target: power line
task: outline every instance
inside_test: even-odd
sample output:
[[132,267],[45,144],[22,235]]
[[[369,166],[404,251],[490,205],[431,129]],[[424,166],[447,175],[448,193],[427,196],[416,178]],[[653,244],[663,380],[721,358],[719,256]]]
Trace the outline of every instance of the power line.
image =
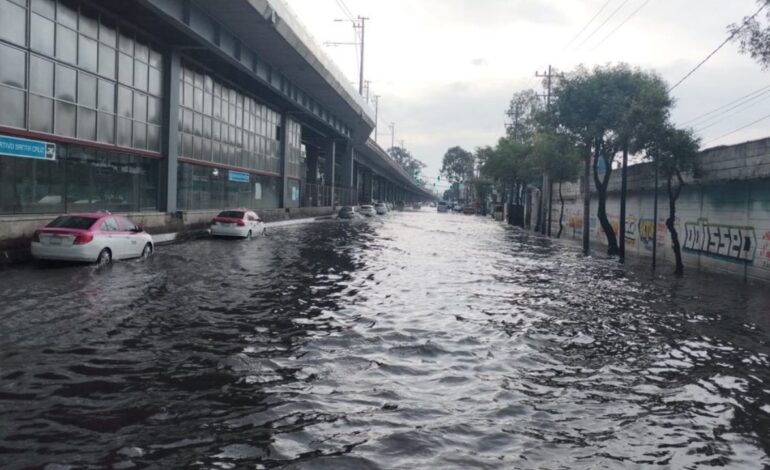
[[745,20],[741,26],[733,31],[720,45],[709,54],[698,64],[673,86],[668,89],[668,93],[672,91],[688,78],[729,42],[752,20],[770,3],[770,0],[766,0],[761,6],[753,15],[745,19]]
[[[699,121],[703,118],[707,116],[718,112],[736,103],[742,102],[746,99],[766,90],[770,90],[770,85],[766,85],[745,95],[712,110],[697,116],[682,123],[683,126]],[[726,112],[734,108],[724,110]]]
[[336,3],[345,16],[351,21],[354,21],[355,18],[344,2],[344,0],[335,0]]
[[729,136],[738,132],[754,125],[760,122],[770,118],[770,114],[767,115],[752,122],[746,125],[741,127],[721,136],[711,140],[705,143],[704,145],[707,145],[713,142],[720,140],[725,137]]
[[[742,112],[747,108],[757,104],[763,100],[767,99],[770,92],[770,90],[768,90],[763,93],[747,101],[729,108],[723,112],[709,118],[700,124],[697,130],[699,132],[708,129],[721,122]],[[737,111],[726,115],[724,114],[735,109],[739,109]],[[762,100],[756,101],[761,98]]]
[[[715,126],[721,122],[743,112],[743,109],[739,109],[739,110],[735,112],[709,123],[709,124],[699,128],[696,132],[701,132],[706,130]],[[749,102],[744,104],[744,107],[747,103],[751,105],[747,107],[750,107],[759,103],[759,101],[753,103]],[[769,98],[766,95],[764,98],[765,99]],[[716,116],[714,117],[718,118],[721,116]]]
[[613,0],[607,0],[591,19],[587,22],[579,32],[565,45],[565,49],[568,49],[572,44],[596,19]]
[[589,40],[615,16],[630,0],[624,0],[617,9],[616,9],[595,29],[585,38],[581,42],[576,48],[577,50],[581,47]]
[[647,0],[629,15],[617,26],[607,35],[593,47],[592,51],[597,49],[599,47],[631,19],[652,0]]

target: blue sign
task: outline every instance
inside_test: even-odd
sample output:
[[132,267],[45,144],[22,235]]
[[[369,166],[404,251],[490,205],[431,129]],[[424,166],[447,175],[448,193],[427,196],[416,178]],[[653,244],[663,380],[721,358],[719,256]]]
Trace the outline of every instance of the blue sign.
[[596,169],[597,173],[597,174],[600,179],[603,179],[607,171],[607,168],[606,161],[603,155],[598,156],[597,165]]
[[54,143],[0,135],[0,155],[15,157],[28,158],[53,161],[56,160],[56,146]]
[[228,180],[234,182],[248,183],[249,181],[249,175],[248,173],[229,170],[228,175]]

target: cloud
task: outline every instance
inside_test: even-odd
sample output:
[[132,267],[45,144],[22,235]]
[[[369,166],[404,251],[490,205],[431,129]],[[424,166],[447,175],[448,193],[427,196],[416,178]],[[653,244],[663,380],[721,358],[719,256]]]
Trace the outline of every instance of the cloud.
[[471,64],[477,67],[483,67],[488,65],[489,64],[487,60],[483,58],[475,58],[471,60]]

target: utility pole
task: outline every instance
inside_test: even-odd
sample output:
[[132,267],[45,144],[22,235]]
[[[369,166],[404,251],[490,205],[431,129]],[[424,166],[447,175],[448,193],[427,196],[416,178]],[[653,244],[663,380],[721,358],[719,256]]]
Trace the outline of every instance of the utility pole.
[[371,83],[373,83],[369,80],[364,80],[365,98],[367,103],[371,102],[370,101],[370,93]]
[[391,129],[391,148],[394,148],[395,146],[395,123],[393,122],[392,121],[389,125],[390,131]]
[[359,40],[351,43],[347,42],[327,42],[323,43],[328,46],[356,45],[360,46],[359,79],[358,90],[360,95],[364,96],[363,90],[364,86],[364,61],[365,53],[364,55],[365,47],[365,22],[371,18],[359,16],[354,19],[334,19],[335,22],[351,21],[353,24],[353,28],[360,31]]
[[377,141],[378,131],[378,111],[379,101],[380,95],[374,95],[373,100],[374,100],[375,108],[375,128],[374,130],[375,134],[374,138],[376,144]]
[[[540,200],[540,213],[538,217],[541,233],[550,235],[551,228],[552,194],[549,175],[544,173],[542,179],[542,188]],[[546,101],[546,112],[550,117],[553,77],[559,78],[563,76],[560,74],[553,75],[552,66],[549,64],[547,72],[541,73],[536,71],[535,76],[536,77],[545,79],[546,94],[542,95]],[[546,188],[548,187],[547,195],[548,199],[547,204],[545,202]]]

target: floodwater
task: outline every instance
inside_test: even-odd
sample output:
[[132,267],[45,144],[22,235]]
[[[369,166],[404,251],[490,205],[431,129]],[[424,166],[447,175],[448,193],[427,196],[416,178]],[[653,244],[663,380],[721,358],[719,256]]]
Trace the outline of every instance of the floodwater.
[[770,468],[770,288],[691,273],[684,280],[651,276],[643,263],[624,271],[615,261],[581,257],[577,245],[539,238],[480,217],[436,213],[428,209],[365,221],[333,221],[271,230],[268,237],[245,242],[207,239],[159,248],[154,258],[97,269],[88,266],[26,267],[0,270],[0,468],[95,468],[206,468],[410,469],[483,468],[522,469]]

